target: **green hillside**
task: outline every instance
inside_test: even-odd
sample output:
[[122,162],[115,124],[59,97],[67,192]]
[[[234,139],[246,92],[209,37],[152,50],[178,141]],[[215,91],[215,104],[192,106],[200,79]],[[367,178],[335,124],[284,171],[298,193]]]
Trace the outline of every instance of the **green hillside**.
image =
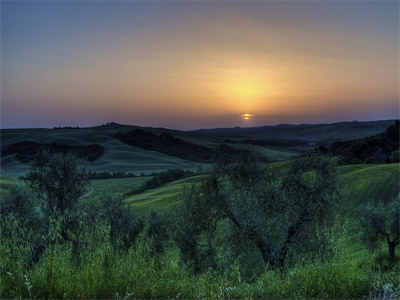
[[[119,171],[128,172],[132,172],[138,175],[142,173],[160,172],[167,169],[178,168],[195,170],[200,164],[191,161],[185,160],[158,152],[145,150],[141,148],[127,145],[112,137],[118,132],[113,129],[98,130],[86,128],[80,129],[58,129],[54,130],[46,129],[2,130],[1,135],[2,149],[6,149],[9,146],[15,143],[25,141],[31,141],[39,143],[59,143],[71,145],[77,145],[98,144],[104,147],[104,152],[96,161],[86,163],[89,171],[102,171],[115,172]],[[30,167],[29,163],[22,163],[15,158],[15,154],[1,157],[1,172],[4,177],[16,178],[27,173]]]
[[153,177],[133,177],[131,178],[120,178],[104,179],[90,180],[89,190],[83,198],[95,198],[105,193],[116,194],[122,195],[130,191],[139,187],[146,181]]
[[[215,149],[224,142],[237,149],[248,149],[256,152],[266,161],[285,160],[311,149],[313,144],[287,147],[277,146],[281,143],[286,144],[285,140],[303,140],[311,143],[328,144],[335,141],[346,140],[363,137],[380,133],[395,121],[388,120],[386,121],[360,122],[347,122],[328,124],[266,126],[254,128],[240,128],[214,129],[195,131],[182,131],[160,128],[149,128],[111,123],[100,126],[84,128],[24,129],[4,129],[0,130],[2,152],[14,144],[28,141],[40,144],[50,144],[67,145],[73,147],[83,147],[95,143],[104,149],[104,153],[98,158],[87,163],[87,170],[101,172],[131,172],[136,174],[157,172],[175,168],[195,170],[202,164],[184,158],[190,158],[197,154],[189,153],[181,153],[177,156],[172,155],[174,150],[167,154],[152,146],[147,149],[126,144],[114,137],[119,133],[126,133],[137,129],[141,129],[159,136],[167,134],[174,138],[181,140],[183,144],[187,145],[185,152],[197,148],[193,145]],[[22,163],[16,159],[16,154],[1,156],[1,175],[11,178],[16,178],[27,173],[29,169],[29,163]],[[265,145],[247,144],[253,138],[257,143],[266,138],[271,145]]]
[[344,187],[344,196],[347,202],[345,212],[351,213],[352,209],[356,208],[357,205],[370,201],[384,201],[398,195],[400,191],[400,163],[395,163],[393,164],[367,165],[352,165],[342,166],[338,168],[338,171]]

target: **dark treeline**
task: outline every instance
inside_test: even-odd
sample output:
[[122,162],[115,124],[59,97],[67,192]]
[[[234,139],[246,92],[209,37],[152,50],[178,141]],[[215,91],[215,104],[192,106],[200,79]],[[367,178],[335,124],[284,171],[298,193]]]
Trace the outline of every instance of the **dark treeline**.
[[125,194],[125,196],[129,196],[141,193],[145,191],[146,190],[156,188],[161,186],[167,183],[182,179],[196,175],[196,173],[188,170],[176,169],[172,169],[158,173],[153,172],[148,176],[152,176],[154,177],[145,182],[140,187],[129,192]]
[[66,130],[75,129],[80,129],[80,127],[76,126],[72,127],[74,126],[65,126],[61,127],[63,126],[59,126],[57,127],[53,127],[52,130],[59,130],[68,129]]
[[166,183],[181,179],[195,175],[196,173],[188,170],[178,169],[171,169],[167,171],[147,173],[149,174],[142,173],[139,175],[129,172],[125,172],[121,171],[115,172],[100,171],[98,172],[92,171],[88,171],[87,175],[87,179],[91,180],[104,179],[123,178],[146,177],[154,177],[146,181],[143,185],[143,191],[147,189],[158,187]]
[[136,129],[125,133],[117,133],[114,137],[129,145],[140,147],[149,150],[161,152],[170,155],[175,156],[180,158],[197,162],[210,162],[213,155],[213,149],[203,146],[187,142],[170,134],[165,132],[159,135],[156,134],[150,131],[145,131],[140,129]]
[[72,154],[77,157],[89,161],[93,161],[97,159],[102,155],[104,151],[103,147],[97,144],[83,145],[75,145],[73,146],[65,144],[53,143],[43,143],[43,144],[30,141],[24,141],[22,142],[15,143],[9,146],[1,152],[1,156],[6,156],[16,154],[16,158],[23,163],[27,163],[33,161],[34,157],[38,152],[43,150],[52,153],[59,153],[64,155],[68,153]]
[[399,131],[400,125],[398,119],[393,125],[389,126],[385,132],[376,135],[355,140],[346,141],[333,143],[329,148],[323,146],[319,147],[319,150],[324,153],[339,157],[339,164],[357,164],[366,163],[370,164],[377,163],[388,163],[399,162],[400,157],[399,146],[399,138],[400,134]]
[[86,178],[95,180],[98,179],[103,179],[122,178],[129,178],[136,177],[138,176],[133,173],[129,172],[117,171],[119,172],[114,172],[100,171],[102,172],[89,171]]
[[256,145],[263,146],[285,147],[307,146],[309,146],[310,142],[309,141],[293,139],[277,139],[270,138],[266,139],[261,139],[263,140],[255,139],[243,139],[239,141],[226,140],[227,143],[239,143]]

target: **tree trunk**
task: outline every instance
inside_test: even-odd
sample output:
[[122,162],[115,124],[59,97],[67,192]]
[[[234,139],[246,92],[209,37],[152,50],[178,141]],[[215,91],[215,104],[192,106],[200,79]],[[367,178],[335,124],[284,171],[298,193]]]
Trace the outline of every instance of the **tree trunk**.
[[262,256],[265,264],[268,264],[271,268],[276,269],[282,269],[284,265],[284,261],[285,257],[282,253],[281,251],[274,251],[274,249],[271,250],[270,246],[266,245],[267,244],[262,241],[258,241],[260,242],[257,242],[257,248],[259,249]]
[[396,241],[392,241],[388,240],[389,254],[390,257],[394,257],[395,253]]
[[49,236],[47,236],[40,244],[31,249],[30,253],[29,254],[29,264],[32,265],[32,263],[37,263],[40,257],[43,253],[47,244],[47,242],[49,238]]

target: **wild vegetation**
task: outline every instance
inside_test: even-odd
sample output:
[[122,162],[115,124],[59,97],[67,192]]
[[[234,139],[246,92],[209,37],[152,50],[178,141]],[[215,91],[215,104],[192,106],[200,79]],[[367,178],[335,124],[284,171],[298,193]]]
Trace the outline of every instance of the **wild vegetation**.
[[399,163],[337,166],[338,157],[323,154],[319,151],[289,160],[270,163],[252,153],[223,145],[215,150],[213,164],[198,174],[180,169],[147,173],[151,176],[142,176],[89,180],[88,164],[72,154],[54,153],[45,150],[37,152],[23,181],[0,178],[1,205],[0,248],[0,298],[191,298],[285,298],[345,298],[400,299],[399,228]]

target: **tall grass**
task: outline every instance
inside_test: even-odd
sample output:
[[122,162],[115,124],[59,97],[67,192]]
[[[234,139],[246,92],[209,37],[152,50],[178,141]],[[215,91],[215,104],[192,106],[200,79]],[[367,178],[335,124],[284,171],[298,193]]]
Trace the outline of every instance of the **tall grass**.
[[209,298],[227,299],[234,298],[292,299],[315,298],[347,299],[368,297],[372,292],[376,296],[391,284],[393,292],[400,283],[398,269],[377,271],[375,257],[352,262],[342,257],[336,257],[328,262],[312,261],[281,271],[266,269],[259,277],[252,280],[243,278],[239,265],[233,266],[231,272],[222,274],[212,269],[198,275],[193,275],[185,266],[181,265],[175,251],[156,256],[151,255],[152,239],[141,233],[135,245],[124,251],[117,250],[109,243],[104,243],[97,247],[85,249],[80,263],[74,262],[71,244],[56,244],[48,247],[39,262],[29,267],[22,255],[24,249],[18,249],[14,252],[3,252],[7,247],[1,245],[2,255],[2,270],[0,286],[0,298],[78,298],[115,299],[132,298],[147,299],[172,298],[176,299]]

